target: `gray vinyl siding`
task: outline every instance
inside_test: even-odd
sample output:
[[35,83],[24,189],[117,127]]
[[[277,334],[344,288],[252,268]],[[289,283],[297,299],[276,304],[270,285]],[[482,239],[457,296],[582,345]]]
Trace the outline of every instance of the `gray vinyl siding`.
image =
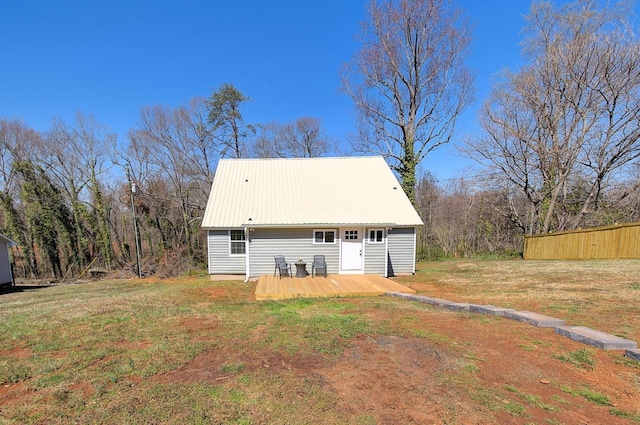
[[[339,274],[339,256],[340,250],[339,229],[331,227],[319,227],[314,229],[308,228],[284,228],[274,229],[256,228],[249,232],[250,277],[273,274],[274,270],[274,256],[283,254],[295,273],[294,263],[300,258],[307,263],[307,270],[310,274],[314,255],[324,255],[327,263],[327,272],[331,274]],[[414,273],[415,241],[415,228],[394,228],[387,233],[387,243],[369,243],[367,234],[365,234],[365,248],[364,273],[385,275],[385,249],[388,249],[388,274]],[[245,274],[246,256],[229,256],[229,236],[228,229],[208,230],[209,274]],[[313,239],[314,230],[336,230],[336,240],[334,244],[314,244]]]
[[319,227],[315,229],[306,228],[256,229],[250,232],[250,241],[249,245],[250,255],[250,273],[251,277],[274,274],[274,255],[283,255],[288,263],[290,263],[294,274],[295,272],[295,262],[300,259],[307,263],[306,269],[310,275],[312,271],[313,255],[325,255],[327,266],[327,272],[335,274],[339,273],[339,242],[337,238],[335,244],[313,244],[313,230],[336,230],[336,237],[339,229],[330,227]]
[[409,227],[407,228],[393,228],[388,233],[388,275],[391,276],[403,273],[414,273],[415,249],[415,227]]
[[0,284],[6,284],[12,282],[12,277],[11,268],[8,251],[8,244],[4,240],[0,240]]
[[209,274],[245,274],[246,258],[244,255],[240,256],[229,256],[229,233],[228,229],[221,229],[219,230],[208,230],[208,240]]
[[374,274],[385,275],[385,255],[386,249],[384,241],[381,243],[369,243],[369,229],[366,229],[365,236],[365,250],[364,273],[367,274]]

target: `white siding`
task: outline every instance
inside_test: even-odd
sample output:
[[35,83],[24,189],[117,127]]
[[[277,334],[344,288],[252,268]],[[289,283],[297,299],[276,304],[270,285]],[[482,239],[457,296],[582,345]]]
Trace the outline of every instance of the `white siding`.
[[250,273],[253,278],[262,275],[273,274],[275,265],[274,256],[283,255],[288,263],[290,263],[294,274],[295,272],[295,262],[300,259],[307,263],[307,270],[310,274],[314,255],[325,255],[327,266],[327,272],[335,274],[339,273],[339,242],[336,237],[335,244],[313,244],[313,228],[295,228],[265,229],[257,228],[249,233],[250,267]]
[[388,233],[388,276],[407,273],[415,273],[415,227],[408,227],[406,228],[393,228]]
[[208,246],[209,268],[209,274],[245,274],[245,266],[246,256],[229,256],[229,232],[226,228],[222,230],[208,230]]
[[9,248],[8,243],[5,241],[0,239],[0,284],[6,284],[12,282],[12,276],[8,250]]

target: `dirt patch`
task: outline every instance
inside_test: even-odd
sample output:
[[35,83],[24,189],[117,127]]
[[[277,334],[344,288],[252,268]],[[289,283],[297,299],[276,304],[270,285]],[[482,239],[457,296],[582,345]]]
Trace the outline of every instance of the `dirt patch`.
[[30,357],[33,355],[32,351],[30,347],[15,347],[9,350],[0,351],[0,357],[6,357],[16,359],[25,359]]
[[[255,348],[259,328],[247,346],[253,350],[228,348],[202,354],[180,370],[152,378],[153,382],[190,384],[196,382],[208,382],[230,386],[238,375],[258,370],[275,375],[291,372],[297,376],[319,382],[335,396],[337,403],[334,408],[346,417],[370,417],[378,424],[407,423],[446,423],[477,424],[508,423],[621,424],[630,423],[628,419],[610,414],[612,409],[636,414],[640,413],[640,387],[638,379],[632,379],[638,370],[621,365],[622,353],[588,350],[594,364],[584,369],[559,360],[557,356],[584,349],[583,345],[557,335],[551,329],[542,329],[495,316],[453,312],[447,310],[423,307],[376,310],[367,308],[364,300],[352,299],[347,302],[355,305],[354,310],[365,309],[373,321],[385,320],[392,324],[410,320],[417,337],[404,335],[368,335],[354,338],[340,357],[330,360],[325,357],[288,355]],[[586,389],[594,394],[600,394],[608,398],[608,404],[598,405],[578,393]],[[184,322],[185,327],[191,324],[202,330],[197,322]]]
[[227,288],[215,287],[210,287],[212,288],[207,288],[202,290],[204,294],[206,294],[207,297],[215,299],[228,299],[232,297],[233,296],[232,292],[228,289]]
[[28,392],[22,382],[11,384],[6,384],[0,385],[0,413],[2,410],[2,406],[6,406],[15,404],[18,405],[22,402],[27,395]]
[[297,372],[302,374],[313,373],[324,361],[318,356],[293,356],[264,351],[256,351],[252,353],[241,353],[231,350],[217,350],[213,352],[208,352],[199,356],[183,368],[172,372],[151,378],[152,382],[189,384],[199,382],[217,382],[222,383],[240,373],[245,373],[260,370],[275,374],[285,370]]
[[450,405],[442,402],[452,395],[444,383],[444,376],[456,369],[457,356],[453,356],[445,350],[421,341],[391,336],[368,337],[357,341],[353,347],[345,351],[343,359],[334,364],[315,371],[325,377],[339,398],[340,407],[351,416],[371,415],[380,423],[435,423],[452,418],[452,414],[465,416],[470,423],[480,421],[480,416],[469,407],[457,402]]
[[149,341],[132,341],[125,339],[111,343],[112,346],[121,350],[134,350],[145,349],[151,346],[153,344]]

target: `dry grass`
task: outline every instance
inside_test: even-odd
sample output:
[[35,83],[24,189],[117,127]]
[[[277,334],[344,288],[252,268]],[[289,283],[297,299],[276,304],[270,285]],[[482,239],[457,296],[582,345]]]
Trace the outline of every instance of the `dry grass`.
[[[594,423],[625,424],[640,418],[638,364],[617,353],[589,350],[550,331],[494,316],[451,311],[390,297],[298,299],[255,302],[255,283],[228,281],[211,282],[207,276],[166,280],[111,280],[0,295],[0,424],[128,423],[133,424],[355,424],[420,423],[475,424],[529,423]],[[591,262],[449,261],[420,264],[418,275],[399,279],[420,292],[445,298],[538,311],[638,340],[639,262]]]
[[415,276],[400,278],[400,282],[406,284],[421,293],[456,301],[495,305],[522,310],[528,310],[564,319],[568,325],[587,326],[640,342],[640,260],[543,261],[480,261],[458,260],[441,262],[421,263]]

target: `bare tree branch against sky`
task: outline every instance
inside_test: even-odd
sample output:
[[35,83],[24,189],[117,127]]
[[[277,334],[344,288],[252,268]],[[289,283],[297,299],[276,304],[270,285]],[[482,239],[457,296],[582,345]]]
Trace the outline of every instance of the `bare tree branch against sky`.
[[[120,143],[125,143],[128,130],[136,126],[142,107],[158,105],[176,108],[195,97],[206,97],[222,83],[231,83],[252,100],[243,112],[246,123],[290,123],[305,115],[321,119],[327,137],[333,141],[346,143],[347,135],[355,131],[356,122],[352,100],[339,92],[341,66],[352,58],[358,46],[355,38],[366,15],[367,0],[323,0],[313,3],[290,0],[229,2],[196,0],[184,1],[128,1],[90,2],[74,0],[49,1],[45,0],[19,1],[9,0],[0,3],[0,38],[3,42],[3,53],[0,57],[0,117],[21,119],[36,130],[47,131],[55,117],[70,123],[78,112],[94,116],[118,134]],[[451,144],[435,151],[421,166],[440,179],[451,178],[463,167],[471,163],[451,154],[457,142],[477,129],[477,110],[489,93],[492,76],[506,67],[516,69],[520,64],[520,32],[531,3],[527,0],[457,0],[457,4],[467,13],[472,26],[469,65],[476,73],[476,103],[463,114]]]

